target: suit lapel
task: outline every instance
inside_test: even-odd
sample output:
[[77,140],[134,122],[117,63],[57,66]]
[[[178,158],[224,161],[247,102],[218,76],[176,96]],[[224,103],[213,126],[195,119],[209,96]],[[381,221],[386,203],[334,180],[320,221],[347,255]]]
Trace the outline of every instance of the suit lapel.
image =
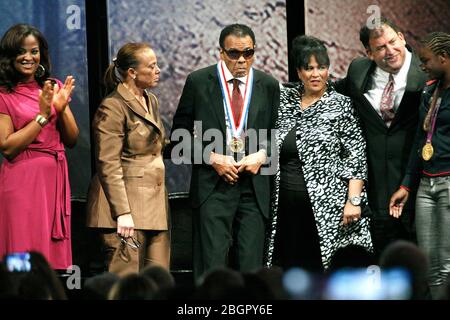
[[365,64],[363,68],[355,75],[354,80],[355,86],[360,90],[361,94],[363,94],[369,89],[370,83],[371,74],[373,73],[376,67],[375,63],[371,62],[373,61],[368,60],[369,63]]
[[[158,112],[159,111],[155,108],[157,107],[152,105],[150,106],[153,110],[152,109],[154,117],[149,113],[145,113],[144,118],[146,120],[152,124],[161,134],[162,131],[160,125],[155,117],[156,116],[156,112]],[[151,104],[151,102],[149,99],[149,103]]]
[[[418,57],[413,53],[412,54],[412,58],[410,67],[408,73],[405,93],[408,92],[414,92],[421,91],[423,87],[425,76],[424,78],[424,74],[421,70],[420,65],[421,63]],[[402,101],[403,103],[403,98]]]
[[223,134],[225,135],[226,133],[225,116],[222,92],[220,86],[216,67],[213,67],[209,76],[209,91],[211,104],[209,105],[212,109],[212,113],[215,114]]
[[358,110],[362,113],[369,114],[375,119],[377,119],[377,123],[382,127],[387,128],[386,124],[371,104],[364,95],[365,92],[368,91],[371,85],[371,76],[375,70],[376,64],[369,60],[369,63],[366,64],[363,69],[361,69],[355,77],[355,85],[358,89],[360,93],[360,108],[363,110]]
[[162,133],[164,133],[164,127],[159,116],[159,111],[158,104],[155,97],[152,97],[150,93],[148,93],[145,89],[145,94],[147,95],[147,99],[151,113],[152,114],[146,113],[145,118],[145,119],[149,121],[154,125],[155,125],[158,130]]
[[249,107],[247,123],[246,127],[249,128],[255,128],[256,121],[259,109],[261,104],[260,101],[260,95],[257,93],[261,92],[261,88],[260,79],[257,75],[257,74],[254,70],[254,76],[252,94]]
[[399,118],[402,118],[403,113],[408,112],[408,106],[407,104],[408,98],[412,93],[416,93],[422,90],[423,85],[424,81],[424,75],[421,71],[420,65],[420,61],[416,55],[413,52],[410,66],[408,71],[407,78],[406,88],[398,109],[391,125],[391,127],[397,122]]
[[[136,114],[147,121],[153,126],[161,133],[162,131],[157,122],[150,114],[145,112],[142,105],[140,104],[134,96],[123,84],[118,84],[117,92],[121,95],[124,100],[126,105]],[[158,112],[152,104],[150,99],[148,99],[149,107],[153,108],[153,112]]]

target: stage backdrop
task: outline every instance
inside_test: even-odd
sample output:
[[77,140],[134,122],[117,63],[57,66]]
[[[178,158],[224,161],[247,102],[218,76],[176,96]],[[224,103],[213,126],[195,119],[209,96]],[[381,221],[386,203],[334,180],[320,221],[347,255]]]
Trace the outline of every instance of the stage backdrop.
[[80,129],[80,135],[76,148],[67,150],[73,201],[85,199],[91,173],[90,150],[90,133],[88,95],[88,90],[85,17],[85,0],[79,0],[0,0],[0,31],[1,37],[10,26],[19,23],[26,23],[36,26],[44,35],[48,41],[52,68],[52,76],[64,80],[67,75],[73,75],[76,80],[76,87],[72,97],[71,106]]
[[[285,1],[253,0],[240,1],[232,0],[210,0],[206,1],[188,0],[134,0],[108,0],[110,59],[114,57],[120,47],[127,42],[149,42],[155,50],[161,70],[161,79],[158,87],[153,90],[160,102],[162,116],[167,130],[169,130],[187,74],[193,71],[218,62],[218,40],[221,29],[227,24],[240,23],[249,25],[255,32],[257,46],[255,67],[271,74],[280,81],[287,81],[288,71],[287,56],[286,8]],[[167,176],[167,187],[171,197],[185,196],[189,189],[190,171],[189,166],[176,166],[166,160]]]
[[364,49],[359,40],[359,29],[376,10],[396,24],[402,30],[408,44],[416,49],[418,40],[429,32],[438,31],[450,32],[450,0],[358,0],[305,0],[305,29],[307,34],[316,36],[324,40],[329,52],[331,63],[331,72],[335,78],[345,77],[348,66],[353,59],[364,54]]

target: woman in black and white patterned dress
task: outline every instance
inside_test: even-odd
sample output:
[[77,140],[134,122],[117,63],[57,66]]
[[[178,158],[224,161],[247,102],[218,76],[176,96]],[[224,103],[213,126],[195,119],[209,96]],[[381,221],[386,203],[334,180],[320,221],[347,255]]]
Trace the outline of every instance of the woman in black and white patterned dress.
[[373,250],[367,217],[361,217],[361,204],[365,203],[364,184],[367,174],[365,149],[366,145],[350,99],[336,92],[328,80],[329,57],[326,49],[321,40],[307,36],[298,36],[293,43],[293,51],[299,77],[301,82],[293,87],[282,87],[277,124],[277,145],[279,158],[271,207],[271,221],[266,251],[266,265],[271,266],[275,249],[276,262],[284,268],[298,266],[314,272],[320,272],[329,267],[331,256],[340,248],[351,244],[363,246],[369,251]]

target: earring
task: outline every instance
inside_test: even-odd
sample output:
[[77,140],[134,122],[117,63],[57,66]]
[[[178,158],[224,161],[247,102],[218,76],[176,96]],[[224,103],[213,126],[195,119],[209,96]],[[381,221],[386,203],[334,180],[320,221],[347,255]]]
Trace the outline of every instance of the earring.
[[46,71],[45,67],[43,65],[39,64],[35,73],[35,77],[38,78],[40,78],[44,76]]

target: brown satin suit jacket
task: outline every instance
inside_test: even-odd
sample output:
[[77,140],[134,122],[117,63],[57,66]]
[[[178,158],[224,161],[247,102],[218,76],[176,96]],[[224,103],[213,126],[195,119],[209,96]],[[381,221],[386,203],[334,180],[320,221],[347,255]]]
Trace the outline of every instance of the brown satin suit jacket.
[[165,136],[164,128],[160,118],[157,98],[152,94],[147,92],[147,98],[149,109],[149,114],[128,89],[120,83],[116,90],[103,100],[94,117],[93,128],[97,173],[93,178],[89,188],[87,208],[87,227],[110,228],[117,228],[116,220],[119,215],[131,213],[136,229],[147,230],[168,230],[168,207],[167,194],[165,186],[165,169],[161,151],[163,147]]

